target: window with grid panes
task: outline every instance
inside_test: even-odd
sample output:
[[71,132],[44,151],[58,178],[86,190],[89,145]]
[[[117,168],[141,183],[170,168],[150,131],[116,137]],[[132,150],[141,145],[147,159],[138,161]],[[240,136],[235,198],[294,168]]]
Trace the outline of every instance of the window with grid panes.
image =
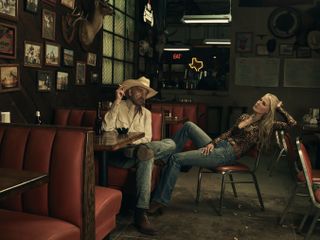
[[102,84],[108,85],[111,84],[120,84],[123,80],[134,77],[134,38],[135,18],[134,20],[135,12],[135,1],[129,0],[109,0],[109,4],[114,7],[114,16],[105,16],[103,23],[103,50],[102,73]]

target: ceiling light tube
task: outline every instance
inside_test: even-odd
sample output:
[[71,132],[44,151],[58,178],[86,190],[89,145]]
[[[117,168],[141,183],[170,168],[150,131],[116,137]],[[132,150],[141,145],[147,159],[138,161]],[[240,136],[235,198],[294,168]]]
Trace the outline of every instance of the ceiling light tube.
[[219,15],[184,15],[181,20],[182,22],[187,23],[209,23],[207,24],[216,23],[230,23],[232,18],[230,14],[221,14]]
[[205,39],[204,42],[205,44],[214,45],[231,45],[231,40],[229,39]]
[[190,48],[186,47],[166,47],[162,50],[167,51],[190,51]]

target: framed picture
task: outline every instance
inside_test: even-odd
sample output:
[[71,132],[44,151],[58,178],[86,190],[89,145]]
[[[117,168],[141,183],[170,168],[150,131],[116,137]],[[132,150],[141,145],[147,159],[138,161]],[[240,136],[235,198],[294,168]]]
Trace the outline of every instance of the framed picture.
[[95,84],[99,83],[98,82],[99,74],[96,72],[90,72],[90,83]]
[[17,36],[17,30],[15,25],[6,24],[4,23],[0,23],[0,33],[1,31],[0,38],[0,57],[3,58],[15,59],[16,57]]
[[55,32],[56,16],[55,12],[45,9],[43,9],[42,12],[42,37],[46,39],[53,40],[55,40]]
[[64,48],[63,51],[63,65],[66,66],[74,66],[74,52],[73,50]]
[[257,44],[256,47],[256,55],[259,56],[268,56],[269,54],[268,50],[267,49],[266,45],[262,44]]
[[45,47],[45,65],[54,66],[60,66],[60,45],[55,43],[50,43],[46,42]]
[[75,84],[78,85],[85,85],[86,75],[86,63],[81,61],[77,61],[76,64],[76,75]]
[[245,52],[252,52],[253,42],[253,34],[250,32],[240,32],[236,33],[236,52],[240,52],[238,53]]
[[293,44],[280,44],[279,47],[279,55],[282,56],[293,56]]
[[18,0],[1,0],[0,3],[0,17],[3,18],[14,20],[17,20],[18,18]]
[[45,71],[39,70],[37,73],[37,83],[38,91],[43,92],[47,92],[51,91],[54,79],[54,72],[52,71]]
[[41,58],[42,60],[42,44],[40,43],[33,42],[29,41],[25,41],[24,44],[24,66],[35,67],[41,67],[42,65]]
[[0,64],[0,81],[1,85],[0,90],[2,92],[14,91],[19,90],[20,86],[20,80],[19,65],[17,64]]
[[75,5],[75,0],[61,0],[61,5],[63,5],[69,8],[74,9]]
[[310,58],[311,56],[311,49],[308,47],[298,47],[296,51],[296,57],[301,58]]
[[37,13],[38,8],[38,4],[39,0],[25,0],[25,10],[32,13]]
[[42,0],[43,2],[51,5],[55,5],[56,4],[56,0]]
[[67,90],[68,88],[69,77],[69,73],[60,71],[58,71],[57,74],[56,85],[56,89],[59,90]]
[[96,66],[97,55],[93,53],[89,52],[88,51],[87,58],[87,65],[94,66]]

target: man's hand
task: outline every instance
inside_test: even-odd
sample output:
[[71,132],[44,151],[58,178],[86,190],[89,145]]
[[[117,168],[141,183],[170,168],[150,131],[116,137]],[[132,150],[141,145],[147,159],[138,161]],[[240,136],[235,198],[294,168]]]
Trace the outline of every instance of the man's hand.
[[120,103],[122,99],[125,94],[124,87],[120,85],[119,84],[119,88],[116,90],[115,95],[115,101],[116,103]]
[[201,149],[201,153],[206,156],[211,152],[213,151],[214,147],[213,143],[209,143],[209,144],[202,148]]

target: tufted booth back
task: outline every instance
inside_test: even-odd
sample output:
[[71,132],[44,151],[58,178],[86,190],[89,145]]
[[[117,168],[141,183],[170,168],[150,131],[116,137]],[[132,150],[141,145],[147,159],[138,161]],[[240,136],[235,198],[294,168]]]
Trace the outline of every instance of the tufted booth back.
[[[207,107],[205,104],[199,103],[153,103],[149,105],[152,112],[169,112],[173,115],[171,116],[185,117],[190,121],[194,122],[195,123],[199,126],[205,131],[207,130]],[[179,124],[169,125],[169,135],[172,136],[182,127],[182,123]],[[186,145],[186,150],[190,148],[192,148],[191,145],[191,141],[189,141]]]
[[[94,220],[94,182],[93,159],[93,151],[92,147],[93,133],[85,129],[65,128],[60,128],[26,125],[28,126],[0,124],[0,167],[7,168],[22,169],[40,172],[48,173],[49,177],[49,183],[33,189],[21,194],[16,194],[7,198],[0,202],[0,208],[40,215],[48,216],[69,222],[79,227],[84,235],[83,228],[87,223],[83,219],[83,215]],[[92,188],[85,188],[85,186],[92,186]]]
[[[66,126],[73,126],[92,127],[94,126],[96,117],[96,111],[94,110],[67,109],[55,109],[54,119],[54,123],[55,125]],[[152,112],[152,133],[153,137],[152,140],[161,140],[162,138],[162,131],[163,127],[162,114],[161,112]],[[106,112],[103,112],[102,115],[104,116]]]

